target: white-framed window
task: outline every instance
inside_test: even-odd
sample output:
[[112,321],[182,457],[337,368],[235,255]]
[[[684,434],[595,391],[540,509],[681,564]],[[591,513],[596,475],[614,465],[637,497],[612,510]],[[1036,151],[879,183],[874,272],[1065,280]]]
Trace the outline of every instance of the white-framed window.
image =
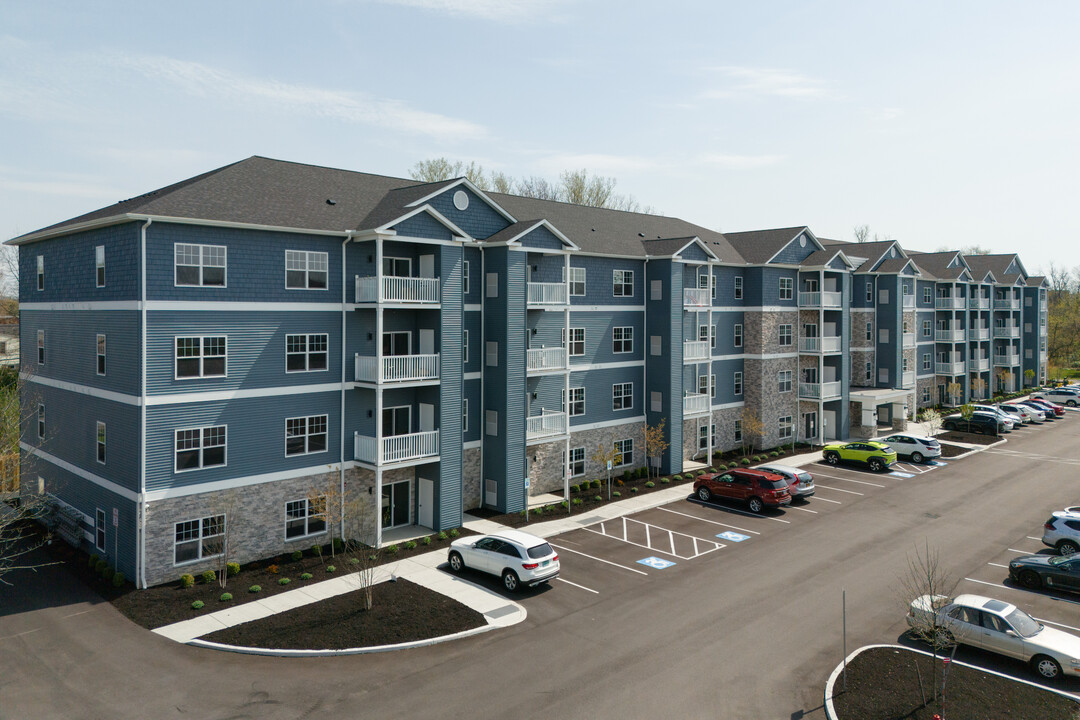
[[572,296],[586,296],[586,268],[582,267],[577,267],[571,266],[569,269],[569,294]]
[[873,286],[872,282],[868,280],[866,283],[866,303],[873,303]]
[[928,287],[923,287],[923,304],[932,304],[932,288]]
[[633,326],[628,327],[615,327],[612,329],[613,347],[613,353],[620,354],[629,353],[633,353]]
[[44,330],[40,328],[37,332],[37,353],[38,357],[37,361],[39,365],[44,365],[46,361],[45,342],[46,335]]
[[633,297],[634,293],[634,271],[628,270],[613,270],[613,296],[618,297]]
[[633,439],[616,440],[613,444],[615,452],[615,457],[613,462],[613,466],[618,467],[633,465],[633,451],[634,443]]
[[570,397],[568,408],[569,416],[581,416],[585,415],[586,405],[585,387],[572,387],[569,389]]
[[790,439],[793,435],[793,421],[792,416],[784,416],[779,418],[779,439]]
[[37,434],[39,440],[44,440],[46,433],[46,412],[44,404],[38,404],[37,415],[37,425],[38,423]]
[[462,432],[467,434],[468,430],[468,399],[464,398],[462,401]]
[[177,286],[227,287],[227,248],[223,246],[174,243],[174,282]]
[[[708,450],[710,425],[707,423],[699,421],[698,430],[698,444],[699,450]],[[717,443],[715,442],[716,434],[716,427],[714,423],[711,427],[714,443],[714,448]]]
[[102,376],[106,375],[106,334],[96,334],[96,356],[97,360],[96,365],[96,374]]
[[782,346],[792,346],[792,324],[781,324],[779,327],[779,345]]
[[382,262],[383,275],[393,277],[411,277],[411,258],[401,258],[384,256]]
[[175,341],[175,379],[194,378],[221,377],[227,376],[227,336],[196,336],[192,337],[176,336]]
[[571,478],[585,475],[585,447],[570,448],[569,466]]
[[922,360],[922,370],[927,371],[931,369],[931,353],[924,353]]
[[96,508],[95,515],[95,548],[103,552],[106,550],[106,531],[107,523],[105,510],[100,508]]
[[872,362],[865,362],[865,381],[870,382],[872,379],[873,366]]
[[925,319],[922,324],[922,335],[924,338],[928,338],[932,336],[932,330],[931,321]]
[[96,287],[100,288],[106,286],[105,259],[105,246],[100,245],[95,247],[95,265]]
[[327,414],[314,416],[287,418],[286,422],[285,443],[286,447],[285,452],[286,456],[304,455],[325,452],[327,448],[328,420]]
[[462,287],[463,291],[463,295],[468,295],[470,291],[470,261],[463,261]]
[[175,430],[175,459],[174,472],[181,472],[226,465],[226,444],[227,426],[222,425]]
[[743,299],[743,278],[740,276],[734,278],[734,299]]
[[742,441],[742,419],[735,419],[733,427],[733,441],[737,443]]
[[326,533],[326,512],[327,500],[326,496],[319,496],[314,498],[307,498],[286,502],[285,513],[285,539],[290,540],[303,538]]
[[743,346],[743,324],[735,324],[733,330],[733,343],[734,347],[738,348]]
[[873,341],[873,322],[866,322],[866,330],[865,337],[866,341],[871,342]]
[[106,464],[106,423],[98,421],[96,424],[96,445],[97,463]]
[[716,326],[700,325],[699,328],[698,340],[703,342],[708,341],[711,348],[715,349],[716,333],[715,335]]
[[39,291],[44,291],[44,258],[41,254],[36,257],[36,267],[37,289]]
[[612,386],[613,404],[613,411],[633,409],[633,383],[617,383]]
[[286,347],[286,373],[324,371],[328,370],[328,334],[288,334],[285,341]]
[[793,299],[793,278],[779,278],[779,300],[789,300]]
[[702,375],[698,376],[698,390],[699,394],[708,394],[712,398],[716,398],[716,379],[714,374]]
[[784,393],[787,392],[791,392],[792,388],[792,371],[788,370],[778,372],[778,392]]
[[223,553],[226,518],[224,514],[175,523],[174,564],[179,565],[219,556]]
[[[569,356],[584,356],[585,352],[585,328],[570,328]],[[564,338],[563,339],[565,345],[565,328],[563,331]]]
[[928,385],[922,389],[922,403],[931,403],[931,389]]
[[733,374],[733,395],[739,396],[743,394],[743,371],[735,371]]
[[463,330],[462,339],[462,361],[463,365],[467,365],[469,362],[469,331],[467,330]]
[[328,252],[285,250],[286,284],[286,289],[313,289],[324,290],[328,289]]

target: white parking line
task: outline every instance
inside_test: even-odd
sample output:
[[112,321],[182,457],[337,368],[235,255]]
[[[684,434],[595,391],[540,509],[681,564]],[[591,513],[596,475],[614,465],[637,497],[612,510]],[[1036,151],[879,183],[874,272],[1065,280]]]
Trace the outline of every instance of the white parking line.
[[821,473],[817,474],[821,476],[844,481],[866,485],[880,488],[884,488],[885,486],[880,484],[864,481],[847,478],[839,476],[834,476]]
[[642,575],[648,575],[648,573],[604,559],[554,544],[549,542],[551,546],[563,551],[573,553],[607,564]]
[[976,583],[997,587],[1005,589],[1009,589],[1009,587],[1001,584],[984,581],[979,580],[967,577],[963,579],[969,581]]
[[839,501],[833,500],[818,496],[815,496],[815,502],[822,501],[835,504],[843,504]]
[[599,594],[599,591],[594,590],[567,580],[561,577],[558,577],[555,579],[578,588],[595,594]]
[[758,517],[783,523],[790,524],[790,521],[766,516],[759,515],[729,507],[715,502],[705,503],[694,498],[692,501],[704,506],[714,507],[749,517]]
[[755,531],[724,523],[699,517],[670,509],[665,507],[660,507],[659,509],[668,512],[719,526],[727,527],[756,535],[760,535],[760,532]]
[[1053,622],[1048,620],[1035,617],[1036,620],[1043,623],[1053,625],[1059,627],[1066,628],[1071,630],[1080,632],[1080,628],[1075,627],[1063,624]]
[[1001,568],[1007,569],[1010,567],[1007,565],[997,563],[989,562],[988,565],[989,565]]
[[1026,536],[1028,540],[1029,539],[1039,541],[1041,542],[1042,538],[1030,536]]
[[817,511],[806,508],[801,507],[792,505],[786,509],[797,510],[810,513],[817,514]]
[[[619,540],[623,542],[684,560],[691,560],[727,546],[712,540],[707,540],[623,516],[621,526],[621,534],[607,532],[606,522],[612,522],[619,526],[617,520],[606,521],[583,529],[589,532]],[[676,551],[675,542],[675,535],[692,541],[693,547],[693,555],[681,555]],[[644,526],[647,543],[643,544],[629,539],[631,523]],[[667,550],[652,544],[652,537],[655,533],[659,545],[667,545]],[[592,529],[599,526],[599,531]],[[666,544],[664,535],[666,532]]]
[[1007,550],[1020,554],[1028,555],[1032,554],[1031,551],[1023,550],[1019,550],[1012,548],[1007,548]]
[[864,493],[837,488],[830,486],[823,486],[819,484],[821,483],[816,483],[816,487],[821,488],[862,496]]

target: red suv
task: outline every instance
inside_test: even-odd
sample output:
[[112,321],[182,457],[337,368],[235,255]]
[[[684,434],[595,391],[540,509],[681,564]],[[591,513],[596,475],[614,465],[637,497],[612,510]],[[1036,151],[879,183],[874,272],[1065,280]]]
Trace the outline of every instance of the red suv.
[[705,502],[710,502],[714,497],[734,499],[746,503],[752,512],[760,513],[764,507],[778,507],[790,505],[791,501],[787,480],[782,475],[753,469],[733,469],[724,472],[701,474],[695,481],[694,490],[698,498]]

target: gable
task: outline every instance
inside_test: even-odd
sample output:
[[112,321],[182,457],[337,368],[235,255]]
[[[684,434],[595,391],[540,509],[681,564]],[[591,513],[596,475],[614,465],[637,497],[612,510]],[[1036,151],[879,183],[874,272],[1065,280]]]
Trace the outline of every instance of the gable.
[[542,249],[562,250],[565,247],[563,241],[543,225],[539,225],[517,240],[521,246]]
[[417,213],[406,219],[399,222],[391,228],[400,236],[415,237],[442,240],[451,240],[455,236],[446,226],[426,211]]
[[677,256],[685,260],[696,261],[707,261],[712,259],[697,242],[693,242],[679,252]]
[[836,255],[827,265],[828,268],[838,270],[847,270],[848,266],[840,255]]
[[797,264],[813,253],[823,248],[807,232],[802,231],[770,259],[769,263],[790,264]]
[[906,276],[912,276],[916,275],[915,269],[912,263],[908,262],[902,269],[899,274]]
[[[427,203],[450,221],[474,238],[485,239],[509,226],[511,222],[495,208],[494,204],[479,195],[463,184],[456,184],[427,199]],[[458,204],[466,206],[464,210],[458,208]]]

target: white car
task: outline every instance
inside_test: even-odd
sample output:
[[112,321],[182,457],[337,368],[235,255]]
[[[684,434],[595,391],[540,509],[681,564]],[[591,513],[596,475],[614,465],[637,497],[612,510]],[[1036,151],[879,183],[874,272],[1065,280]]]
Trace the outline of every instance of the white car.
[[1021,418],[1025,423],[1031,423],[1040,424],[1045,422],[1045,415],[1040,411],[1020,404],[1012,403],[1002,403],[1000,406],[1001,410],[1016,418],[1017,417]]
[[926,626],[931,613],[936,613],[938,626],[943,627],[954,642],[1009,656],[1030,664],[1037,673],[1046,679],[1059,679],[1062,673],[1080,677],[1080,637],[1045,626],[1020,609],[1006,602],[981,596],[964,594],[952,600],[940,595],[923,595],[911,602],[907,617],[908,626]]
[[516,530],[506,529],[494,534],[456,539],[451,545],[448,556],[449,568],[457,574],[467,567],[501,577],[504,586],[508,591],[515,592],[522,586],[533,586],[555,579],[560,573],[559,557],[545,539]]
[[907,433],[898,433],[883,438],[879,438],[875,441],[886,445],[900,456],[909,457],[913,462],[920,463],[926,459],[940,457],[941,453],[940,444],[935,438]]
[[1046,399],[1058,404],[1064,405],[1070,407],[1077,407],[1080,403],[1080,391],[1072,388],[1054,388],[1052,389],[1044,389],[1031,393],[1031,397],[1036,398]]

